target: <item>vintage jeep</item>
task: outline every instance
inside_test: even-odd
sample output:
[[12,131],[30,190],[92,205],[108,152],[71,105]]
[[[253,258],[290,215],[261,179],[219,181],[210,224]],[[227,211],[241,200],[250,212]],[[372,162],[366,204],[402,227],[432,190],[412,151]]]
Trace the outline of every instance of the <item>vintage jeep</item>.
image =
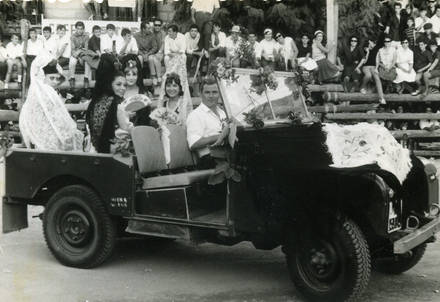
[[[229,155],[229,164],[240,173],[242,179],[229,179],[221,185],[212,186],[207,183],[215,170],[197,170],[194,158],[187,146],[185,128],[178,126],[169,126],[171,161],[167,166],[159,133],[156,129],[144,126],[135,128],[132,135],[136,155],[125,157],[119,155],[37,151],[17,148],[9,150],[5,160],[5,195],[3,201],[3,232],[11,232],[27,227],[27,205],[44,205],[43,230],[48,247],[57,260],[67,266],[89,268],[100,265],[111,255],[117,237],[126,233],[231,245],[244,241],[251,241],[257,249],[273,249],[280,246],[285,254],[291,278],[296,287],[307,299],[317,301],[337,301],[354,300],[360,296],[369,283],[371,266],[382,272],[399,274],[416,265],[423,256],[427,243],[432,242],[440,226],[438,215],[438,183],[435,167],[412,156],[412,168],[402,185],[394,175],[373,164],[352,168],[331,168],[332,160],[325,146],[325,134],[320,123],[296,124],[284,119],[282,112],[286,107],[296,111],[306,110],[301,97],[285,88],[282,83],[288,83],[289,74],[276,74],[281,84],[278,90],[266,91],[268,99],[276,99],[266,109],[275,119],[266,119],[264,127],[256,129],[242,121],[243,113],[262,104],[258,99],[244,101],[233,97],[234,87],[248,85],[251,72],[238,71],[241,80],[236,83],[228,79],[218,80],[226,113],[240,122],[236,135],[238,140]],[[241,94],[250,91],[240,87]]]

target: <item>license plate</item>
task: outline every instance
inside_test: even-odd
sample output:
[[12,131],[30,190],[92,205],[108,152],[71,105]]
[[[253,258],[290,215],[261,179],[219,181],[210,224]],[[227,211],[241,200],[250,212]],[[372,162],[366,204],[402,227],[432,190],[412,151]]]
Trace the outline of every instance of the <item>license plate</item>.
[[388,233],[390,233],[394,231],[402,229],[401,228],[401,224],[399,220],[399,218],[394,207],[396,206],[391,202],[389,202],[389,206],[388,225]]

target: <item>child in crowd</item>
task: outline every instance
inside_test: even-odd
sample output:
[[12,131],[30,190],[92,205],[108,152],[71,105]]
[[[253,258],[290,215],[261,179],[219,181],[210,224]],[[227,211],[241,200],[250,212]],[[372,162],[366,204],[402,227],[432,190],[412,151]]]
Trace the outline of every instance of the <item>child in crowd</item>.
[[89,38],[88,34],[84,32],[85,27],[83,21],[78,21],[75,25],[75,31],[71,37],[71,55],[69,65],[69,82],[72,89],[75,87],[75,71],[77,63],[84,66],[85,71],[84,74],[84,88],[89,88],[89,78],[91,78],[91,71],[90,66],[86,63],[84,63],[83,57],[85,56],[88,42]]
[[414,19],[413,17],[409,17],[407,21],[407,27],[405,30],[405,37],[408,39],[409,45],[408,45],[410,49],[414,49],[416,38],[416,31],[414,23]]
[[312,51],[309,36],[305,33],[303,33],[301,37],[301,43],[299,43],[298,48],[298,63],[300,67],[308,71],[312,71],[317,69],[317,65],[315,61],[311,59],[311,55]]
[[425,24],[430,22],[430,18],[427,15],[427,10],[425,6],[423,6],[419,9],[419,13],[420,15],[415,20],[415,29],[417,33],[424,33],[424,26]]
[[38,54],[40,54],[43,49],[43,40],[38,38],[37,33],[35,28],[30,28],[29,31],[29,38],[27,43],[26,58],[27,69],[26,78],[26,82],[29,83],[30,77],[30,68],[33,61]]
[[109,23],[106,27],[106,33],[100,36],[100,50],[101,54],[102,54],[106,53],[115,55],[119,54],[122,46],[123,41],[121,37],[116,34],[116,29],[114,25]]
[[209,50],[210,56],[212,56],[211,60],[215,60],[218,57],[225,57],[226,55],[226,34],[221,31],[220,23],[214,22],[211,36],[211,46]]
[[23,50],[23,46],[20,42],[17,34],[11,34],[11,42],[8,43],[6,47],[7,63],[7,71],[4,88],[8,90],[8,84],[9,84],[14,66],[17,68],[17,82],[20,83],[22,82],[22,69],[26,67],[26,61],[24,57]]
[[435,78],[439,78],[440,76],[440,54],[437,49],[437,42],[435,41],[431,41],[430,40],[429,45],[432,55],[432,62],[427,71],[423,74],[423,78],[425,83],[425,90],[423,94],[426,97],[429,93],[429,80]]
[[52,31],[51,27],[47,26],[43,28],[43,40],[42,38],[43,44],[43,48],[45,49],[51,54],[55,57],[57,52],[57,44],[54,36],[52,36]]
[[70,38],[66,33],[66,27],[63,25],[58,25],[57,28],[57,35],[55,38],[57,49],[57,51],[55,57],[57,59],[58,63],[61,67],[68,66],[69,62],[69,59],[71,55],[71,43]]
[[189,30],[186,34],[185,32],[186,46],[187,64],[187,68],[188,72],[193,74],[196,71],[193,71],[193,65],[196,64],[199,59],[203,54],[203,51],[199,48],[200,34],[198,30],[198,28],[196,24],[192,24],[189,29]]
[[2,42],[2,38],[0,34],[0,81],[3,81],[5,77],[7,70],[7,54],[6,49],[3,45]]
[[83,59],[89,67],[89,68],[94,69],[96,70],[98,66],[101,53],[100,52],[100,40],[101,30],[100,26],[96,25],[92,28],[93,33],[91,37],[90,37],[88,41],[86,53],[83,57]]
[[131,31],[127,28],[123,28],[121,32],[121,34],[123,41],[121,48],[119,52],[119,56],[121,59],[126,56],[129,55],[135,55],[137,56],[139,51],[136,39],[133,38],[132,35]]

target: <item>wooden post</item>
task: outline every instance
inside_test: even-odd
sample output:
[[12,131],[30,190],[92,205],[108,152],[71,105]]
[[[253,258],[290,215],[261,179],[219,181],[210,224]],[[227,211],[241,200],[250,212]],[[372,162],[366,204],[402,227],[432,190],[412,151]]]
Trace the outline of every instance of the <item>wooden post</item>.
[[328,58],[332,63],[336,63],[337,48],[338,36],[338,24],[339,26],[338,17],[338,0],[326,0],[327,23],[327,46],[333,46],[328,54]]

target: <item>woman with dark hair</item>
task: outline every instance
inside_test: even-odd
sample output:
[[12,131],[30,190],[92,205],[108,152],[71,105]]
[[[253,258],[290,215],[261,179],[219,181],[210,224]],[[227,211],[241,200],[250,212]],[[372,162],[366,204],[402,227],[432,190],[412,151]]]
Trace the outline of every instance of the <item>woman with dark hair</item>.
[[[362,48],[359,45],[359,39],[355,36],[351,36],[349,39],[348,44],[343,46],[339,53],[337,58],[338,64],[344,67],[342,74],[344,91],[348,92],[354,89],[357,91],[359,90],[361,76],[360,63],[364,55]],[[354,87],[350,87],[351,82],[354,82]]]
[[192,107],[188,103],[184,101],[184,92],[181,79],[177,73],[169,73],[165,81],[164,94],[160,99],[158,104],[158,108],[151,113],[151,118],[156,120],[161,125],[160,117],[166,112],[167,119],[164,124],[170,123],[175,124],[185,125],[187,116],[192,109]]
[[92,99],[87,111],[86,119],[89,129],[91,138],[91,142],[96,151],[100,153],[110,153],[111,140],[115,138],[115,130],[120,129],[126,131],[130,131],[133,126],[129,121],[128,115],[121,105],[126,91],[127,85],[125,74],[117,69],[118,65],[114,57],[109,54],[103,54],[96,72],[96,83],[92,95]]

